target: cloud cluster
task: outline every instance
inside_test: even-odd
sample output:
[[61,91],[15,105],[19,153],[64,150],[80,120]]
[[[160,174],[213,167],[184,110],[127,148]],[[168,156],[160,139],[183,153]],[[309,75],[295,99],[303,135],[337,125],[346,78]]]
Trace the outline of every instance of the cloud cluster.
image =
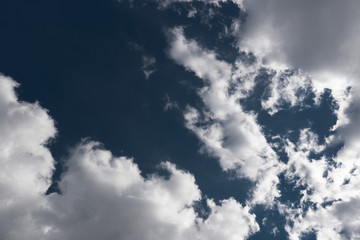
[[[308,0],[302,1],[271,0],[265,2],[256,0],[242,2],[248,14],[245,25],[239,20],[235,20],[233,24],[233,34],[237,39],[237,44],[239,49],[253,53],[259,58],[276,69],[286,66],[292,68],[299,68],[306,72],[311,78],[315,89],[320,92],[325,88],[330,88],[339,105],[338,116],[339,120],[336,128],[350,123],[345,131],[354,128],[353,122],[358,123],[358,118],[353,109],[359,109],[358,101],[353,99],[359,99],[359,88],[358,79],[360,75],[359,69],[360,53],[356,48],[359,44],[360,38],[358,22],[359,18],[360,2],[355,0],[343,2],[334,0],[326,1],[312,1]],[[348,94],[350,86],[353,97]],[[347,139],[345,132],[341,137]],[[352,105],[351,111],[347,108]]]
[[0,239],[41,239],[42,234],[46,231],[46,225],[38,221],[43,209],[47,207],[47,203],[43,197],[51,181],[52,171],[54,167],[54,161],[48,149],[44,146],[56,133],[53,120],[48,116],[47,112],[36,103],[19,102],[13,88],[19,85],[11,79],[4,76],[0,75],[0,223]]
[[54,166],[54,161],[46,145],[56,132],[53,121],[45,109],[41,108],[38,103],[29,103],[18,101],[14,88],[18,84],[8,77],[0,76],[0,83],[0,198],[0,238],[5,240],[38,239],[56,240],[73,239],[150,239],[184,239],[243,239],[260,229],[248,206],[243,206],[232,198],[223,200],[217,205],[210,199],[206,200],[211,213],[207,219],[200,218],[195,211],[194,203],[201,200],[201,192],[195,182],[195,177],[168,162],[162,163],[159,167],[170,173],[168,178],[154,174],[145,178],[141,175],[138,167],[130,158],[113,156],[110,151],[104,150],[100,143],[84,140],[71,150],[66,161],[67,169],[63,174],[59,186],[62,194],[54,193],[45,196]]
[[358,161],[360,154],[353,146],[346,145],[330,163],[325,157],[317,160],[311,158],[309,154],[323,151],[327,145],[318,145],[317,136],[307,129],[303,130],[299,141],[296,145],[289,142],[286,148],[289,159],[287,177],[294,180],[298,186],[306,186],[305,190],[303,190],[300,207],[287,206],[285,211],[292,226],[288,225],[287,228],[291,239],[299,239],[302,233],[311,231],[316,232],[317,239],[355,239],[359,238],[359,231],[360,223],[356,217],[360,198],[360,192],[358,188],[360,181],[358,169],[359,166]]
[[300,107],[308,107],[304,101],[312,92],[312,82],[308,76],[299,70],[277,69],[274,75],[271,79],[271,83],[269,84],[267,93],[269,96],[261,100],[261,104],[263,109],[267,110],[269,114],[273,115],[279,111],[279,110],[286,109],[297,106]]
[[[249,16],[244,26],[238,21],[234,21],[233,33],[238,39],[238,46],[242,53],[254,53],[259,60],[252,64],[247,64],[238,60],[232,64],[219,59],[214,51],[204,49],[197,41],[186,39],[182,28],[175,28],[169,31],[170,46],[168,53],[173,60],[204,81],[205,86],[197,92],[205,105],[204,109],[187,108],[184,115],[187,127],[197,135],[204,145],[203,150],[218,158],[224,170],[236,170],[240,177],[250,178],[257,183],[250,202],[254,204],[276,203],[281,212],[287,219],[286,229],[291,239],[300,239],[304,233],[314,232],[318,239],[359,239],[359,222],[350,209],[357,209],[360,200],[358,169],[360,135],[356,127],[359,122],[359,110],[358,84],[354,80],[358,75],[354,63],[358,63],[358,51],[351,50],[358,38],[355,23],[357,18],[354,9],[359,9],[358,3],[351,1],[344,4],[333,1],[323,4],[307,1],[299,2],[275,0],[264,3],[259,1],[244,1]],[[298,107],[307,107],[305,100],[310,93],[320,96],[325,88],[329,88],[339,107],[336,111],[338,122],[333,128],[337,132],[324,140],[324,144],[319,144],[318,136],[309,129],[299,129],[300,135],[297,142],[292,142],[285,136],[278,136],[283,143],[285,153],[289,159],[286,164],[277,162],[277,157],[265,139],[254,113],[244,112],[239,103],[239,99],[245,99],[254,90],[255,80],[261,70],[269,72],[271,82],[267,88],[267,96],[262,96],[261,107],[272,115],[284,108]],[[278,186],[280,173],[285,173],[285,179],[301,189],[300,205],[281,203]],[[325,152],[341,142],[345,145],[335,156],[326,156]],[[346,26],[345,30],[340,28],[341,37],[333,34],[339,34],[333,28],[338,26]],[[334,17],[331,13],[339,11],[338,17]]]
[[[360,99],[358,91],[359,87],[358,80],[360,73],[358,67],[360,63],[360,53],[356,48],[360,40],[358,23],[359,19],[360,1],[287,1],[283,0],[257,1],[248,1],[243,3],[248,13],[246,24],[234,20],[233,33],[237,38],[239,49],[253,53],[268,65],[278,70],[284,66],[299,68],[306,72],[312,79],[312,86],[318,91],[327,88],[331,89],[339,108],[337,112],[338,122],[333,128],[337,133],[328,138],[322,147],[317,144],[316,136],[304,129],[302,133],[303,137],[296,143],[287,142],[286,152],[289,157],[287,176],[305,188],[300,209],[289,208],[287,212],[294,224],[293,228],[288,225],[288,230],[292,239],[297,239],[301,236],[301,232],[315,231],[318,239],[359,239],[359,223],[349,209],[357,209],[359,198],[359,193],[356,187],[359,183],[358,168],[360,133],[358,132]],[[335,157],[314,159],[311,154],[343,142],[344,146]],[[305,79],[294,79],[294,85],[304,85]],[[268,107],[267,102],[263,102],[263,107],[271,110],[277,104],[272,104]],[[314,207],[308,208],[309,204]]]
[[[205,200],[210,212],[206,219],[201,218],[196,211],[195,203],[204,200],[193,175],[168,162],[161,163],[159,168],[169,173],[168,177],[153,174],[146,177],[142,176],[138,167],[131,158],[113,156],[111,152],[103,149],[100,143],[84,140],[71,150],[66,160],[67,170],[63,174],[59,183],[61,194],[44,195],[51,182],[54,161],[46,144],[57,134],[54,123],[47,111],[38,104],[19,101],[14,90],[18,83],[7,77],[0,75],[0,238],[5,240],[38,239],[58,240],[63,239],[170,239],[180,240],[187,239],[243,239],[260,230],[251,208],[257,204],[264,204],[268,207],[275,206],[286,218],[286,228],[290,239],[301,239],[304,233],[314,232],[318,239],[360,239],[360,222],[358,218],[360,202],[359,152],[360,136],[358,125],[360,121],[360,104],[359,85],[356,80],[360,75],[358,68],[360,55],[356,48],[360,38],[358,26],[360,3],[354,0],[343,2],[333,0],[303,1],[272,0],[266,1],[252,0],[238,1],[233,2],[246,9],[248,16],[246,20],[234,20],[232,30],[241,54],[254,54],[257,58],[251,63],[239,59],[232,63],[220,59],[215,52],[202,47],[200,43],[186,38],[181,27],[171,29],[167,32],[169,40],[169,57],[202,80],[205,85],[197,91],[205,107],[200,109],[188,106],[184,113],[186,125],[203,143],[202,150],[218,158],[223,171],[235,171],[237,176],[251,179],[255,185],[245,206],[233,198],[225,199],[217,203],[210,199]],[[306,105],[305,100],[309,93],[320,95],[324,88],[330,88],[339,107],[336,111],[338,120],[330,136],[320,143],[319,138],[310,128],[299,129],[299,138],[294,141],[285,136],[273,136],[278,142],[269,143],[257,121],[256,113],[244,110],[240,103],[254,93],[259,76],[263,71],[269,76],[265,92],[259,100],[261,109],[273,115],[285,108],[303,109]],[[279,174],[300,190],[299,203],[286,202],[282,200]],[[133,43],[134,48],[142,54],[142,69],[147,79],[154,72],[156,60],[139,46]],[[164,8],[176,2],[193,2],[189,0],[158,0],[159,6]],[[274,149],[281,150],[286,154],[288,162],[280,162]],[[335,154],[327,155],[327,151],[340,143],[345,146]],[[165,110],[179,107],[166,96]],[[219,7],[225,0],[205,1]]]
[[235,170],[239,177],[246,177],[256,182],[257,186],[254,191],[254,202],[270,204],[279,193],[276,187],[278,180],[277,174],[282,170],[282,164],[278,161],[275,153],[267,142],[260,127],[257,123],[255,114],[243,111],[238,99],[245,98],[254,85],[253,81],[259,69],[256,65],[248,68],[239,61],[234,64],[219,60],[214,52],[204,49],[196,41],[186,39],[181,28],[174,28],[169,31],[170,48],[168,52],[169,56],[204,81],[205,86],[198,92],[205,105],[205,109],[196,109],[189,106],[185,113],[186,126],[195,133],[204,144],[204,150],[217,157],[223,170]]

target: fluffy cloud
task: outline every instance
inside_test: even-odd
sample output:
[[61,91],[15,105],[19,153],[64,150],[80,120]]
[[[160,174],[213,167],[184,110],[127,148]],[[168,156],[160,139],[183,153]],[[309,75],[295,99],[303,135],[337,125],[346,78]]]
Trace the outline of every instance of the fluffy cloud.
[[[254,53],[259,61],[254,64],[246,65],[241,62],[229,63],[218,59],[215,52],[204,49],[196,42],[185,38],[181,28],[171,30],[169,57],[204,80],[205,86],[198,92],[205,105],[205,109],[195,109],[189,106],[185,113],[187,127],[195,133],[204,144],[203,149],[219,158],[223,170],[236,169],[241,176],[250,178],[258,183],[253,193],[253,203],[276,202],[280,194],[277,189],[278,175],[284,168],[287,180],[294,182],[296,187],[302,187],[299,206],[293,204],[285,205],[277,202],[279,208],[288,220],[287,230],[291,239],[299,239],[305,232],[314,232],[318,239],[359,239],[359,222],[350,209],[357,209],[360,197],[357,187],[359,183],[358,168],[360,134],[358,130],[360,104],[358,77],[359,53],[356,49],[360,38],[358,28],[358,12],[360,5],[357,1],[349,1],[345,3],[337,1],[297,1],[271,0],[266,2],[248,0],[243,3],[248,15],[245,23],[241,20],[233,22],[233,34],[237,37],[239,49],[244,53]],[[301,130],[298,142],[293,142],[283,137],[284,150],[289,160],[285,166],[276,162],[276,155],[266,150],[268,146],[256,121],[256,114],[245,112],[239,107],[238,100],[248,97],[254,86],[254,80],[260,69],[264,69],[272,74],[267,96],[261,99],[261,106],[272,115],[284,107],[305,106],[304,100],[309,93],[320,96],[325,88],[330,88],[339,108],[335,110],[339,120],[333,128],[334,134],[327,138],[324,144],[320,145],[316,134],[307,129]],[[345,146],[334,156],[325,156],[324,152],[342,142]]]
[[285,69],[277,69],[277,70],[271,80],[271,83],[268,88],[269,90],[269,97],[261,101],[262,108],[266,110],[272,115],[282,109],[286,109],[290,107],[298,106],[302,107],[306,107],[304,101],[309,95],[312,91],[312,83],[309,77],[300,71]]
[[40,237],[46,229],[45,225],[38,221],[38,217],[45,208],[47,204],[43,197],[51,181],[53,166],[53,159],[48,149],[44,146],[50,138],[54,137],[56,132],[53,120],[48,116],[47,111],[40,107],[38,103],[33,103],[19,102],[14,90],[18,84],[10,78],[0,75],[0,223],[0,239],[40,239]]
[[169,235],[176,239],[181,239],[183,234],[194,226],[196,218],[196,214],[191,206],[193,202],[200,199],[201,195],[193,176],[188,173],[178,170],[171,163],[163,163],[162,167],[171,173],[169,180],[153,175],[148,180],[142,177],[138,168],[130,159],[123,157],[116,158],[108,151],[102,150],[96,142],[84,142],[72,150],[68,163],[68,170],[64,175],[60,183],[61,195],[55,194],[49,196],[54,213],[54,217],[57,221],[52,230],[54,239],[118,239],[121,235],[121,239],[166,239]]
[[[221,165],[224,170],[235,169],[241,177],[247,177],[257,182],[251,200],[252,204],[263,203],[276,203],[288,220],[287,230],[292,239],[299,239],[305,232],[314,232],[319,239],[340,239],[344,238],[357,239],[359,224],[355,219],[351,224],[345,219],[352,219],[351,212],[346,209],[356,208],[360,195],[356,187],[359,183],[357,162],[360,155],[357,149],[360,137],[356,127],[359,122],[357,83],[353,81],[356,72],[347,61],[357,53],[341,52],[338,59],[330,50],[339,42],[325,42],[317,52],[313,48],[307,49],[305,45],[310,30],[305,27],[310,23],[303,23],[304,17],[296,15],[293,8],[287,13],[287,8],[294,7],[281,1],[270,1],[262,5],[256,1],[246,3],[249,15],[247,24],[241,27],[235,22],[233,28],[235,34],[239,33],[239,49],[252,52],[262,60],[249,65],[239,61],[232,64],[219,59],[215,52],[203,48],[195,41],[186,39],[181,28],[172,29],[169,34],[170,48],[168,52],[170,57],[203,80],[205,86],[197,92],[205,104],[205,109],[196,109],[189,106],[185,112],[186,126],[195,133],[204,144],[203,149],[219,159]],[[337,133],[327,138],[323,145],[319,145],[317,135],[308,129],[301,130],[298,143],[282,138],[289,160],[285,166],[276,160],[277,156],[268,145],[256,120],[256,115],[243,111],[239,104],[239,100],[248,97],[255,85],[255,79],[261,69],[271,74],[268,96],[261,98],[261,106],[272,115],[281,109],[295,106],[306,107],[304,100],[310,94],[320,95],[324,88],[330,88],[339,108],[336,112],[339,119],[333,129]],[[277,185],[279,181],[278,174],[285,169],[286,180],[295,182],[297,187],[302,187],[300,205],[283,205],[276,199],[281,196]],[[335,158],[328,158],[323,155],[323,151],[341,142],[345,145]],[[330,3],[321,11],[320,16],[312,12],[308,13],[315,18],[327,18],[328,13],[335,3]],[[323,38],[309,39],[308,43],[314,42],[315,48],[319,48]],[[307,2],[294,4],[301,5],[299,12],[305,11],[303,6],[312,4]],[[306,28],[304,33],[290,32],[299,28]],[[294,16],[288,21],[281,16]],[[314,154],[321,155],[320,159],[313,158]],[[294,67],[300,70],[290,70]]]
[[[358,102],[353,99],[359,99],[358,92],[359,85],[357,80],[360,76],[359,68],[360,60],[360,52],[356,50],[360,40],[358,21],[359,19],[360,2],[353,0],[342,2],[334,0],[328,1],[288,1],[284,0],[256,1],[249,1],[243,3],[248,13],[245,25],[238,21],[234,21],[233,32],[238,39],[238,47],[243,50],[251,52],[276,69],[286,66],[292,68],[299,68],[305,71],[312,79],[313,87],[320,92],[325,88],[330,88],[339,105],[337,127],[357,121],[357,115],[352,113],[354,108],[359,109]],[[352,129],[355,127],[351,124],[345,129]],[[354,96],[349,94],[348,87],[350,87]],[[352,110],[348,110],[351,104]],[[343,133],[342,138],[346,138]]]
[[61,194],[56,193],[46,196],[45,192],[49,186],[54,163],[52,156],[45,144],[54,136],[56,132],[53,121],[45,110],[36,103],[19,102],[13,89],[18,84],[9,78],[1,76],[0,81],[0,216],[0,238],[5,240],[38,239],[56,240],[64,239],[169,239],[169,235],[173,239],[243,239],[260,229],[248,206],[243,206],[231,198],[216,204],[209,198],[208,203],[211,215],[205,220],[197,216],[193,204],[201,198],[201,193],[196,184],[194,176],[187,172],[178,169],[168,161],[158,166],[170,173],[168,178],[154,174],[145,178],[141,176],[139,168],[130,158],[113,156],[110,151],[104,150],[99,143],[85,140],[71,150],[67,160],[67,170],[63,175],[59,184]]
[[339,151],[337,156],[330,161],[324,157],[317,160],[310,157],[310,153],[319,153],[326,149],[329,140],[323,145],[318,144],[317,136],[308,129],[302,130],[298,143],[294,144],[289,141],[287,142],[286,151],[289,157],[288,168],[285,176],[295,182],[297,186],[303,186],[302,195],[299,207],[291,205],[284,207],[284,214],[292,224],[286,225],[291,239],[299,239],[302,234],[308,232],[315,232],[318,239],[355,239],[359,238],[359,230],[360,222],[356,219],[358,206],[360,199],[360,192],[358,188],[360,181],[358,169],[359,167],[358,160],[360,155],[353,145],[346,145],[343,149]]
[[277,161],[277,156],[267,142],[256,120],[256,115],[252,113],[247,113],[242,110],[239,99],[246,97],[254,85],[254,79],[259,68],[255,66],[247,68],[239,61],[233,64],[217,59],[216,54],[199,46],[197,42],[186,39],[181,28],[170,29],[169,37],[171,46],[168,52],[170,57],[203,80],[206,85],[198,91],[207,109],[199,110],[189,107],[185,113],[186,126],[195,133],[204,144],[204,150],[219,158],[223,170],[236,170],[240,177],[245,177],[257,182],[253,202],[270,203],[279,193],[276,187],[278,180],[277,174],[282,170],[282,164]]
[[[214,239],[214,235],[224,239],[232,239],[233,235],[243,239],[248,235],[258,230],[254,215],[249,214],[249,207],[243,207],[233,199],[225,200],[219,205],[214,204],[211,200],[208,201],[211,212],[209,218],[204,221],[197,216],[192,206],[195,201],[200,200],[201,194],[192,175],[186,172],[179,170],[170,162],[162,163],[161,167],[170,172],[169,180],[152,174],[147,180],[141,176],[138,167],[129,159],[123,157],[117,158],[113,157],[110,152],[98,148],[97,143],[91,142],[81,144],[74,149],[69,160],[69,169],[62,178],[60,185],[62,195],[54,194],[50,197],[57,221],[53,233],[56,239],[72,239],[76,238],[95,239],[118,239],[121,235],[121,239],[168,239],[169,235],[173,239]],[[211,228],[217,224],[218,229]]]
[[[287,1],[283,0],[257,1],[243,1],[248,14],[246,22],[243,26],[240,21],[234,21],[233,32],[238,39],[238,46],[241,50],[252,52],[268,66],[277,69],[292,67],[299,68],[306,72],[312,80],[312,87],[320,92],[325,88],[331,89],[339,107],[337,111],[338,120],[333,129],[337,133],[328,138],[324,146],[318,146],[315,135],[304,129],[298,143],[287,142],[286,151],[289,157],[287,176],[296,181],[298,185],[304,186],[301,208],[289,210],[287,213],[295,223],[293,228],[287,226],[292,239],[298,239],[303,231],[312,231],[316,232],[318,239],[341,239],[345,238],[354,239],[358,238],[359,222],[354,220],[350,224],[348,219],[352,219],[353,214],[346,209],[356,209],[359,198],[359,193],[356,187],[359,183],[358,168],[360,133],[358,132],[360,99],[358,93],[359,85],[357,79],[360,75],[358,67],[360,59],[360,55],[356,48],[360,39],[358,22],[360,5],[358,1],[341,2],[337,1]],[[306,78],[293,79],[293,85],[289,88],[277,88],[277,81],[273,81],[272,85],[276,87],[269,99],[262,102],[262,106],[270,112],[276,112],[279,108],[278,99],[287,98],[290,103],[297,102],[291,92],[306,82]],[[338,153],[336,157],[328,159],[324,157],[317,160],[310,157],[311,153],[317,152],[342,142],[345,146]],[[306,210],[306,205],[310,202],[317,207]]]

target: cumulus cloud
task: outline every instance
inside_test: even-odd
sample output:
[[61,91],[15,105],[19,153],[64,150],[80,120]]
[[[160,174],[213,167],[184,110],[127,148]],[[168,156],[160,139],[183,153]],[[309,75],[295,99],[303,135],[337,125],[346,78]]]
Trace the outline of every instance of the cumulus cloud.
[[53,230],[55,239],[100,239],[119,239],[166,239],[168,235],[180,240],[185,232],[195,225],[196,215],[191,206],[193,202],[200,199],[201,195],[193,176],[188,173],[178,170],[171,163],[163,163],[162,167],[170,172],[171,176],[168,180],[154,175],[147,179],[142,177],[136,164],[130,159],[123,157],[116,158],[108,151],[100,149],[98,143],[92,142],[83,142],[73,150],[68,161],[68,170],[64,175],[60,183],[61,195],[55,194],[49,196],[55,216],[56,222]]
[[254,202],[270,203],[279,193],[276,187],[278,180],[277,174],[282,170],[281,163],[277,161],[277,156],[267,142],[256,120],[256,115],[252,113],[247,113],[242,110],[239,99],[246,97],[254,85],[253,82],[258,68],[254,67],[246,68],[238,61],[234,65],[218,59],[214,52],[203,48],[195,41],[186,39],[181,28],[175,28],[169,31],[170,47],[168,53],[171,58],[203,80],[206,85],[198,91],[206,107],[205,109],[196,109],[189,106],[185,113],[186,126],[195,133],[204,144],[204,149],[211,154],[219,159],[221,166],[224,170],[236,170],[240,177],[245,177],[257,182],[257,186],[254,193]]
[[[225,200],[219,206],[209,200],[211,212],[209,218],[204,221],[197,216],[192,206],[195,201],[200,200],[201,194],[192,175],[177,168],[167,161],[160,166],[171,173],[169,179],[153,175],[146,179],[141,176],[138,167],[129,159],[124,157],[116,158],[108,151],[97,148],[97,143],[91,142],[81,144],[74,149],[69,160],[69,169],[62,178],[60,185],[63,195],[54,194],[50,196],[53,208],[56,214],[56,226],[53,230],[55,239],[72,239],[76,238],[97,239],[155,239],[168,239],[170,235],[172,239],[212,239],[211,234],[217,235],[223,239],[232,239],[233,234],[239,236],[243,239],[249,234],[258,230],[257,224],[254,220],[256,216],[249,214],[249,207],[243,207],[233,199]],[[240,225],[233,226],[222,218],[231,218]],[[218,225],[219,229],[212,229],[213,224]],[[236,226],[242,226],[240,232]]]
[[0,238],[6,240],[37,239],[58,240],[63,239],[169,239],[169,235],[173,239],[244,239],[259,230],[254,214],[250,213],[250,208],[242,205],[232,198],[223,200],[218,205],[208,198],[210,214],[207,219],[200,218],[194,208],[194,202],[201,200],[201,192],[196,184],[194,176],[185,171],[177,169],[175,165],[168,162],[161,163],[160,167],[170,173],[168,178],[154,174],[145,178],[141,175],[138,167],[130,157],[114,157],[110,151],[104,150],[100,143],[84,140],[71,150],[66,160],[67,170],[63,173],[59,185],[62,194],[54,193],[47,196],[45,193],[50,185],[54,161],[46,145],[56,132],[54,122],[39,104],[22,102],[17,99],[14,89],[18,84],[10,78],[0,76],[0,83],[0,221]]
[[40,220],[39,216],[43,210],[47,208],[47,203],[43,196],[51,182],[52,171],[54,167],[54,162],[50,152],[44,145],[56,134],[53,120],[48,115],[47,111],[40,107],[39,103],[33,103],[19,102],[14,90],[18,85],[15,81],[10,78],[0,75],[0,223],[0,239],[41,239],[41,235],[46,231],[46,226]]

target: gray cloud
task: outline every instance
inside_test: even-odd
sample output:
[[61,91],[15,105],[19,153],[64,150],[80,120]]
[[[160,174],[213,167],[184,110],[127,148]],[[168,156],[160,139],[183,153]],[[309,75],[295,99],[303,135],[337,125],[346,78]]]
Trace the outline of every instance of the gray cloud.
[[339,1],[335,0],[327,1],[323,0],[319,1],[313,1],[309,0],[301,1],[271,0],[266,2],[257,0],[243,2],[248,13],[248,17],[244,29],[243,35],[239,35],[240,40],[239,46],[255,52],[257,56],[262,56],[266,58],[270,61],[279,61],[283,63],[289,64],[294,67],[299,67],[312,73],[322,71],[335,71],[339,73],[347,75],[353,73],[358,74],[357,66],[359,62],[359,53],[356,49],[360,39],[358,23],[360,19],[359,15],[360,5],[359,1],[354,0],[346,1]]

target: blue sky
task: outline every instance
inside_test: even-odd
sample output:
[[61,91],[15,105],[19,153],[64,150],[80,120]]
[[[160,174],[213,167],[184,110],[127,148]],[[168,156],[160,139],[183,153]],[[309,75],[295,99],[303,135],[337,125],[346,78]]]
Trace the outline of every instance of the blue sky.
[[360,239],[358,212],[360,200],[358,169],[359,152],[357,148],[360,134],[357,129],[359,119],[358,70],[359,59],[358,2],[322,1],[240,0],[184,1],[179,0],[117,1],[78,1],[53,2],[0,1],[0,74],[0,239],[158,239],[177,239]]

